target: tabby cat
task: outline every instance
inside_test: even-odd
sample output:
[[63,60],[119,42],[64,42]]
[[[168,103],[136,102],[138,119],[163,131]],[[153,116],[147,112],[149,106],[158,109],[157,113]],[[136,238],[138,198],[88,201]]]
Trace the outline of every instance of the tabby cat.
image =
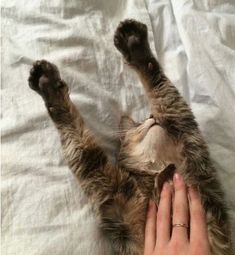
[[97,144],[96,139],[86,127],[80,114],[71,101],[66,83],[62,80],[56,66],[44,60],[35,62],[30,72],[29,83],[30,88],[36,91],[43,99],[49,114],[59,132],[65,158],[86,194],[94,205],[94,209],[100,220],[100,225],[102,232],[109,240],[114,254],[125,255],[143,255],[145,217],[149,199],[153,197],[153,192],[155,185],[155,180],[164,169],[172,165],[184,178],[187,184],[198,186],[207,215],[207,217],[211,255],[228,255],[232,254],[230,239],[229,225],[224,196],[214,168],[211,162],[207,146],[200,132],[194,117],[189,107],[177,90],[166,77],[156,59],[153,55],[149,46],[147,29],[146,25],[134,20],[124,20],[118,27],[114,36],[114,45],[122,54],[125,60],[138,74],[143,84],[151,110],[151,116],[142,123],[136,123],[128,116],[121,118],[120,133],[121,145],[117,165],[113,165],[108,159],[101,147]]

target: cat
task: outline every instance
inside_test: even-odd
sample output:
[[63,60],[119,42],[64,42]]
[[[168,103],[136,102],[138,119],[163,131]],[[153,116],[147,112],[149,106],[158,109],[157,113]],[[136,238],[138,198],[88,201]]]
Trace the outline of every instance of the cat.
[[[137,123],[128,116],[121,117],[120,128],[120,150],[117,164],[113,165],[108,159],[102,148],[98,144],[93,134],[86,127],[82,117],[71,101],[66,83],[61,78],[58,69],[55,65],[44,60],[37,61],[33,64],[28,81],[30,88],[36,91],[44,100],[47,110],[59,133],[65,158],[71,170],[77,178],[79,183],[94,206],[95,211],[100,220],[100,227],[102,232],[110,242],[112,249],[112,254],[129,255],[143,255],[145,218],[149,199],[156,199],[153,192],[156,186],[156,179],[161,180],[160,175],[167,169],[176,169],[184,178],[187,184],[196,186],[201,194],[203,205],[206,211],[210,246],[212,255],[231,255],[232,251],[230,240],[229,221],[223,192],[210,158],[207,146],[202,136],[191,110],[179,93],[164,74],[157,60],[153,55],[149,45],[147,26],[135,20],[125,20],[118,25],[114,37],[114,44],[121,53],[126,61],[138,74],[143,84],[152,114],[142,123]],[[157,195],[159,195],[161,184],[157,184]]]

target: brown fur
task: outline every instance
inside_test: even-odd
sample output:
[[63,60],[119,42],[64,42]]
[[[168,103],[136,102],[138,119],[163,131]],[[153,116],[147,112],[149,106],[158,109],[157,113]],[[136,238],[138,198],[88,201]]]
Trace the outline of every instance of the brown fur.
[[[147,40],[147,27],[143,24],[133,20],[126,20],[119,25],[114,37],[114,44],[123,55],[126,60],[137,72],[142,80],[151,109],[152,117],[141,124],[136,123],[128,117],[122,118],[121,129],[121,145],[118,164],[113,166],[90,132],[85,126],[81,116],[70,100],[67,85],[61,79],[56,66],[44,60],[35,62],[30,74],[29,81],[29,86],[43,97],[48,111],[59,132],[65,157],[71,169],[93,204],[101,223],[101,229],[111,243],[114,254],[126,255],[143,254],[145,216],[149,198],[153,198],[153,192],[155,185],[155,176],[160,176],[166,167],[173,164],[184,177],[188,184],[197,186],[201,194],[204,207],[207,213],[209,237],[211,246],[211,255],[228,255],[233,254],[229,238],[229,224],[222,190],[210,159],[208,150],[190,109],[177,90],[166,77],[162,71],[157,61],[153,56]],[[159,178],[158,187],[160,190],[162,183],[167,177]],[[175,168],[169,167],[166,173],[171,175]],[[150,127],[156,121],[157,125]]]

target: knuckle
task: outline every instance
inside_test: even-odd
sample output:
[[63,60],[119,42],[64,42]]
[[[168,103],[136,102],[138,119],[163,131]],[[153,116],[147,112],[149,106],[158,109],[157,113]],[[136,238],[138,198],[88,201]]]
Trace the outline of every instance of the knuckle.
[[178,192],[182,192],[186,191],[186,187],[184,183],[182,182],[175,184],[175,192],[177,193]]
[[193,244],[195,245],[191,245],[190,254],[193,255],[203,254],[207,255],[211,254],[210,253],[209,249],[210,250],[208,245],[203,243],[204,242],[200,242],[198,243]]
[[170,194],[167,194],[167,191],[166,193],[161,195],[160,202],[158,208],[160,209],[162,209],[160,208],[165,209],[167,206],[168,208],[170,203],[171,205],[171,201]]
[[166,251],[166,247],[165,247],[162,245],[157,244],[154,250],[154,253],[152,254],[164,254]]
[[159,206],[161,206],[161,205],[166,203],[169,199],[169,197],[167,193],[166,192],[162,192],[161,195],[160,199],[160,203]]
[[178,238],[173,240],[170,242],[170,250],[174,251],[174,254],[181,254],[182,251],[185,245],[185,243],[179,239]]
[[155,216],[154,212],[148,212],[146,216],[146,220],[147,222],[151,222],[154,218]]
[[162,211],[159,211],[157,215],[157,224],[162,223],[160,222],[164,222],[168,220],[169,215]]
[[200,221],[205,219],[205,214],[203,208],[194,208],[196,209],[192,210],[192,215],[196,221],[199,220]]
[[183,219],[188,217],[188,209],[187,204],[182,201],[183,202],[174,203],[173,212],[173,218],[181,218],[179,219],[183,218]]
[[174,219],[176,216],[177,218],[182,216],[184,213],[182,207],[178,206],[175,206],[174,210],[173,208],[173,215]]

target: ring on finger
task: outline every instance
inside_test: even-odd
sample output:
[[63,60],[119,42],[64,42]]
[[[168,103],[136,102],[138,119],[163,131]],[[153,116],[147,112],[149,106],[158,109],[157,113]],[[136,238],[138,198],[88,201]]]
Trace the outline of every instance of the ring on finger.
[[173,229],[175,227],[179,227],[188,228],[188,225],[184,223],[176,223],[172,225]]

